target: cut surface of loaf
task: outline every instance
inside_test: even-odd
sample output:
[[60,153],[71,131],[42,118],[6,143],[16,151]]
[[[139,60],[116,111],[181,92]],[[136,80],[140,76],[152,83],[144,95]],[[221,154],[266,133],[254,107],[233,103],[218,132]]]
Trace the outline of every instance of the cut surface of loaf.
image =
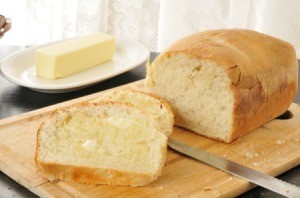
[[166,134],[168,136],[172,133],[173,129],[174,120],[174,116],[171,108],[168,103],[161,99],[155,96],[138,90],[132,89],[124,89],[126,90],[112,91],[107,93],[95,99],[90,101],[90,102],[94,103],[106,101],[118,101],[127,102],[132,104],[136,107],[140,109],[144,110],[152,115],[157,121],[159,126],[159,130]]
[[106,102],[95,104],[88,103],[74,106],[57,111],[47,120],[42,124],[38,132],[37,140],[36,163],[39,171],[46,175],[50,179],[60,179],[66,181],[94,184],[122,185],[139,186],[147,185],[158,177],[161,173],[166,157],[167,137],[157,129],[157,124],[155,120],[145,112],[136,108],[129,104],[117,102]]
[[173,110],[175,117],[175,125],[183,127],[205,136],[223,141],[228,143],[257,128],[268,121],[278,116],[286,111],[296,95],[298,70],[297,61],[294,48],[288,43],[267,35],[249,30],[230,29],[226,30],[214,30],[202,32],[186,37],[176,42],[167,49],[151,64],[147,65],[146,83],[150,92],[163,98],[169,103]]

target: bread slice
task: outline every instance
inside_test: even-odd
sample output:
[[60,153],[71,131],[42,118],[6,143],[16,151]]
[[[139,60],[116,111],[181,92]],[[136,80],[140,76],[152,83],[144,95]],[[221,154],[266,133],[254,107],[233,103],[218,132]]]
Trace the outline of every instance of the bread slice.
[[134,89],[123,89],[125,90],[116,91],[112,91],[105,94],[95,99],[90,101],[90,102],[95,103],[103,101],[120,101],[127,102],[132,104],[136,107],[140,109],[144,110],[153,116],[157,121],[159,126],[159,130],[164,133],[168,136],[172,133],[173,129],[174,121],[174,116],[171,108],[168,103],[154,95],[150,94]]
[[95,104],[89,103],[81,104],[60,110],[58,110],[47,120],[39,127],[37,138],[36,162],[38,170],[48,177],[50,180],[57,179],[68,181],[92,184],[127,185],[132,186],[141,186],[146,185],[155,180],[161,173],[166,159],[167,143],[167,137],[157,129],[157,123],[153,117],[146,112],[136,108],[130,104],[118,102],[104,102]]
[[150,92],[166,100],[171,106],[175,116],[175,125],[186,128],[202,135],[229,143],[285,112],[293,101],[297,92],[298,74],[298,65],[294,48],[288,43],[273,37],[250,30],[230,29],[226,30],[214,30],[202,32],[184,38],[176,42],[167,49],[151,64],[147,65],[146,83]]

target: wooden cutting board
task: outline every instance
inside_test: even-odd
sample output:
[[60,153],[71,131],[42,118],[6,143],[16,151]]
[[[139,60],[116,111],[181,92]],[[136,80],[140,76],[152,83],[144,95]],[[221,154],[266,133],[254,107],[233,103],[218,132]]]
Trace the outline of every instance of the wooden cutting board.
[[[150,185],[145,187],[128,187],[97,185],[90,185],[80,184],[58,181],[48,181],[41,174],[37,173],[34,158],[36,142],[36,134],[39,126],[50,114],[55,109],[90,100],[104,93],[104,91],[94,94],[41,109],[6,119],[0,120],[0,169],[10,177],[36,194],[42,197],[138,197],[221,197],[234,197],[254,187],[248,182],[244,180],[183,156],[171,150],[168,150],[167,160],[161,177]],[[291,119],[282,120],[276,119],[264,125],[250,134],[230,144],[221,143],[175,127],[172,137],[192,145],[206,150],[267,174],[274,176],[278,175],[300,164],[300,106],[297,104],[292,104],[289,110],[294,114]],[[134,83],[113,89],[121,89],[133,85],[143,89],[143,81],[139,81]]]

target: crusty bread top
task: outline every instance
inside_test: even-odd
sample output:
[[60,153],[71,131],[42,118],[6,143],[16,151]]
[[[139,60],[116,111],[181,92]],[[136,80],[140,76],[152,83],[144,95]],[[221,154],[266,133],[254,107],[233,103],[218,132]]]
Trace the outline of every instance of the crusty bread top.
[[293,81],[297,76],[297,62],[295,50],[292,45],[287,42],[281,40],[265,34],[250,30],[234,29],[224,29],[222,30],[211,30],[198,33],[184,38],[176,42],[168,48],[160,56],[170,56],[171,54],[182,53],[188,54],[190,56],[204,60],[212,61],[223,67],[226,71],[233,84],[242,88],[247,88],[251,89],[259,80],[256,74],[263,73],[270,70],[276,70],[277,67],[285,67],[287,74],[287,81]]

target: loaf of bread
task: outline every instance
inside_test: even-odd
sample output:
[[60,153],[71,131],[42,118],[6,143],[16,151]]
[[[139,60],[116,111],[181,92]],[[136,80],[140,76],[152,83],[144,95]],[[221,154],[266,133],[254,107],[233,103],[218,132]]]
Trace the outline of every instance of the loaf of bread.
[[158,130],[157,121],[150,115],[146,112],[137,108],[130,104],[122,102],[103,102],[98,104],[89,103],[85,103],[70,107],[61,110],[57,110],[53,115],[40,126],[37,137],[36,163],[38,170],[51,180],[58,179],[68,181],[92,184],[100,184],[119,185],[140,186],[147,185],[158,177],[161,173],[166,159],[167,143],[167,136]]
[[118,101],[127,102],[132,104],[136,107],[140,109],[144,110],[153,116],[157,121],[159,126],[159,130],[164,133],[168,136],[172,133],[173,129],[174,121],[174,116],[172,111],[171,108],[168,103],[161,99],[155,96],[138,90],[132,89],[123,89],[125,90],[116,91],[112,91],[105,94],[91,101],[93,103],[95,103],[103,101]]
[[147,72],[146,83],[150,92],[163,98],[170,104],[175,115],[175,125],[185,128],[205,136],[229,143],[285,112],[292,102],[297,92],[298,68],[295,50],[289,43],[267,35],[249,30],[230,29],[226,30],[214,30],[202,32],[189,36],[178,41],[165,50],[152,64],[147,64]]

